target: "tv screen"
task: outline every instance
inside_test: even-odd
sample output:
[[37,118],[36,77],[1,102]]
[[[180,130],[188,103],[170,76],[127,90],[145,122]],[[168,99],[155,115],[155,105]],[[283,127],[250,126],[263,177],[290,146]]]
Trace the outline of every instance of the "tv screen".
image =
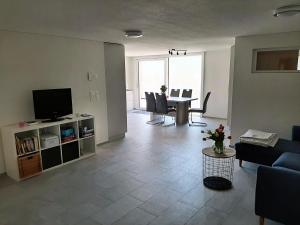
[[73,113],[72,104],[72,99],[71,88],[66,88],[64,89],[60,89],[38,90],[33,90],[33,96],[35,116],[36,119],[45,119],[56,120],[60,117],[68,115]]

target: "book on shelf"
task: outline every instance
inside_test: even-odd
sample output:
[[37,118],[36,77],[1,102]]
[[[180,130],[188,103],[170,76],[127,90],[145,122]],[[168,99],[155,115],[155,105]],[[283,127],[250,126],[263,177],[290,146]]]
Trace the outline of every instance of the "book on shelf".
[[19,155],[23,155],[32,152],[38,151],[39,148],[38,139],[36,136],[32,136],[23,138],[21,138],[17,136],[15,136],[16,142],[16,146],[17,154]]

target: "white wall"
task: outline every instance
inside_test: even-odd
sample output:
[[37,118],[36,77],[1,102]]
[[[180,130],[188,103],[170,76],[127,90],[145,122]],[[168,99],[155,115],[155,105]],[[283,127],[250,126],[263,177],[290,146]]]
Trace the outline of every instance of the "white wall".
[[230,60],[230,49],[226,49],[222,50],[212,51],[205,52],[204,75],[204,97],[207,92],[211,91],[211,95],[208,104],[207,113],[204,115],[210,117],[223,118],[227,118],[228,108],[228,100],[229,82]]
[[291,133],[292,125],[296,124],[300,125],[300,105],[299,101],[300,91],[300,73],[251,73],[252,59],[252,53],[253,49],[260,48],[291,47],[300,46],[300,32],[292,32],[290,33],[285,33],[243,37],[236,38],[235,49],[235,59],[233,87],[232,110],[232,119],[231,128],[233,139],[233,143],[243,133],[248,129],[252,128],[275,132],[284,138],[291,138]]
[[138,79],[138,62],[136,58],[134,57],[126,57],[125,61],[126,73],[126,89],[132,90],[133,106],[133,108],[138,108],[139,106],[139,100]]
[[[230,59],[230,49],[223,49],[221,50],[211,51],[205,52],[204,57],[204,82],[203,86],[204,96],[208,91],[212,91],[208,104],[208,108],[207,112],[204,116],[222,118],[227,118],[228,106],[228,97],[229,81]],[[138,57],[136,58],[126,57],[126,74],[127,88],[134,90],[135,107],[138,107],[138,62]]]
[[[106,95],[105,80],[104,53],[104,48],[103,43],[83,40],[52,36],[0,31],[0,126],[21,121],[34,119],[33,103],[31,90],[36,89],[63,88],[68,87],[72,88],[73,104],[74,112],[94,114],[96,119],[97,144],[108,140]],[[89,94],[89,90],[98,90],[100,94],[100,100],[95,102],[90,102]],[[97,74],[99,78],[91,82],[87,81],[87,74],[88,70]],[[4,165],[2,151],[0,148],[0,173],[4,172]]]
[[109,141],[117,139],[124,136],[127,131],[127,121],[126,100],[125,61],[125,51],[124,46],[120,44],[110,43],[104,43],[104,49],[106,81],[106,95],[109,100],[107,103],[108,132],[108,137]]
[[134,62],[134,58],[132,57],[126,57],[125,60],[126,77],[126,89],[133,90],[135,87],[135,80],[134,73],[135,73],[134,69],[135,65]]
[[229,83],[228,100],[228,107],[227,124],[230,128],[231,127],[232,109],[232,102],[233,88],[234,70],[234,60],[235,46],[232,46],[230,49],[230,55],[231,53],[230,60],[230,66],[229,79]]

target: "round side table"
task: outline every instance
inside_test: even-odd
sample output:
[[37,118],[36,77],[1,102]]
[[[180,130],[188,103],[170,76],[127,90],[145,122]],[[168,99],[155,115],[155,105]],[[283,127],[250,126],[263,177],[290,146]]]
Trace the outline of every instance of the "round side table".
[[226,148],[223,154],[216,154],[212,147],[202,149],[203,159],[203,182],[205,186],[211,189],[218,190],[226,190],[231,188],[233,179],[234,163],[236,152],[235,150],[230,148]]

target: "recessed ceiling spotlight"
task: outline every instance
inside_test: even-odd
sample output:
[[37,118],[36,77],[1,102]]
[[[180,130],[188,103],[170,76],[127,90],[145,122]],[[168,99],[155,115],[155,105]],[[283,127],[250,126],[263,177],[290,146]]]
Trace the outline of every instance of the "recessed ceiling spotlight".
[[274,17],[285,16],[292,16],[297,14],[300,13],[300,5],[289,5],[281,7],[280,7],[274,10],[273,15]]
[[124,37],[131,38],[138,38],[143,37],[143,35],[142,31],[138,30],[126,30],[124,34],[126,36]]

